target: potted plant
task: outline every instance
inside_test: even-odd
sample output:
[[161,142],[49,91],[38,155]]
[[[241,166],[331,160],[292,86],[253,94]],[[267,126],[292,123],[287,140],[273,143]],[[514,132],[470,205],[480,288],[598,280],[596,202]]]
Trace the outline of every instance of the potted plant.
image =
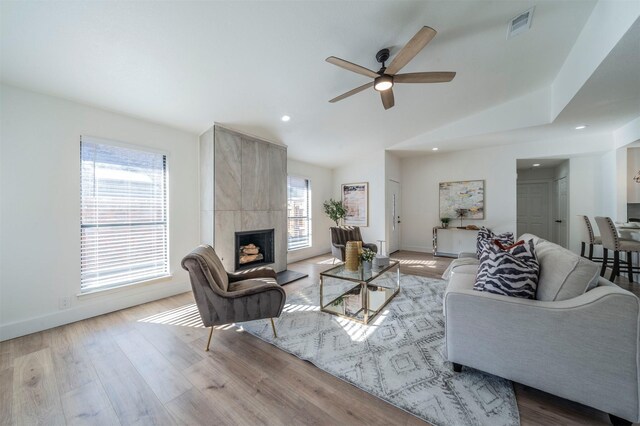
[[323,203],[323,208],[325,213],[330,219],[336,223],[336,226],[339,226],[339,221],[346,216],[346,210],[343,205],[341,201],[330,199]]
[[363,267],[363,271],[367,272],[371,271],[372,266],[372,262],[375,256],[375,253],[371,250],[367,248],[365,248],[362,253],[361,256],[362,263]]
[[450,218],[446,217],[442,217],[444,218],[440,218],[441,222],[441,225],[443,229],[449,228],[448,227],[450,221]]

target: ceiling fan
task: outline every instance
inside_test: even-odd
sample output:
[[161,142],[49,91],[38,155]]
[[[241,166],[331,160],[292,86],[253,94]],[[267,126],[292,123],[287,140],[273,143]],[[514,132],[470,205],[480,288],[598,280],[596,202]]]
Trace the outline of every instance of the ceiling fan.
[[382,64],[379,71],[375,72],[367,68],[333,56],[328,57],[326,61],[342,68],[374,79],[373,81],[358,87],[330,100],[330,104],[337,102],[371,87],[380,92],[383,106],[385,110],[394,106],[394,98],[392,87],[395,83],[438,83],[451,81],[455,76],[456,72],[425,72],[396,74],[407,64],[434,38],[437,32],[432,28],[424,26],[414,36],[396,55],[389,66],[385,68],[385,62],[389,59],[390,53],[389,49],[382,49],[376,55],[376,61]]

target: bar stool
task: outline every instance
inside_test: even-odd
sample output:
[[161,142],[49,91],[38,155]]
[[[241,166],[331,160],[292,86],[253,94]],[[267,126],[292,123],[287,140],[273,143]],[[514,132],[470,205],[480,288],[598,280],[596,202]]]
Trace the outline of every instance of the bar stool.
[[[614,251],[613,268],[609,281],[613,281],[616,277],[620,275],[620,268],[621,264],[627,266],[628,277],[630,282],[633,282],[633,271],[640,271],[640,267],[634,267],[632,264],[632,253],[636,253],[640,252],[640,241],[626,239],[620,238],[613,222],[610,217],[596,217],[595,219],[601,235],[603,246],[603,262],[600,275],[604,277],[608,261],[608,250]],[[625,252],[625,260],[620,260],[620,252]]]
[[[595,245],[600,246],[602,245],[602,240],[600,236],[595,236],[592,225],[588,216],[582,216],[584,221],[586,233],[583,233],[583,236],[586,236],[588,241],[589,247],[589,252],[588,259],[595,262],[602,262],[602,257],[593,257],[593,249]],[[586,242],[582,240],[581,245],[581,256],[585,257]]]

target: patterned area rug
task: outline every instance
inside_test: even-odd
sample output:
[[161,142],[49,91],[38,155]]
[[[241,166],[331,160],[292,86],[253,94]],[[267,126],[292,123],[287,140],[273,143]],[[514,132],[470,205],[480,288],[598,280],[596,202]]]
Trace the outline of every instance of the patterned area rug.
[[321,369],[362,389],[434,425],[519,425],[519,414],[511,382],[500,378],[467,368],[460,373],[453,373],[451,364],[444,359],[444,322],[442,312],[442,301],[446,283],[444,281],[409,275],[402,275],[400,292],[368,326],[319,311],[319,288],[315,286],[289,295],[282,315],[276,322],[278,338],[274,339],[269,320],[241,324],[244,330],[302,359],[309,361]]

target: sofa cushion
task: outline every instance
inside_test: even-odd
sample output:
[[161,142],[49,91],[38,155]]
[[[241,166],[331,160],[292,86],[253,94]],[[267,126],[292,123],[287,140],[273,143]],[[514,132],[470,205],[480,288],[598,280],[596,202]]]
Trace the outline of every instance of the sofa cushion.
[[474,257],[472,258],[461,258],[453,260],[449,265],[445,271],[442,276],[443,279],[447,280],[451,277],[451,273],[455,270],[456,272],[473,274],[474,278],[475,277],[479,263],[479,260]]
[[570,299],[584,294],[588,288],[595,286],[599,276],[599,270],[598,265],[558,245],[545,240],[539,239],[535,246],[540,266],[540,273],[536,298],[542,301],[558,301]]
[[484,247],[481,257],[474,290],[488,292],[507,296],[531,299],[535,299],[538,280],[539,265],[536,256],[533,240],[521,241],[511,246],[505,247],[497,241]]
[[506,232],[502,234],[495,234],[490,230],[485,227],[482,227],[479,232],[477,237],[476,250],[476,254],[478,258],[480,258],[483,250],[489,245],[491,245],[495,240],[499,241],[502,245],[510,245],[514,243],[513,233],[509,232]]

